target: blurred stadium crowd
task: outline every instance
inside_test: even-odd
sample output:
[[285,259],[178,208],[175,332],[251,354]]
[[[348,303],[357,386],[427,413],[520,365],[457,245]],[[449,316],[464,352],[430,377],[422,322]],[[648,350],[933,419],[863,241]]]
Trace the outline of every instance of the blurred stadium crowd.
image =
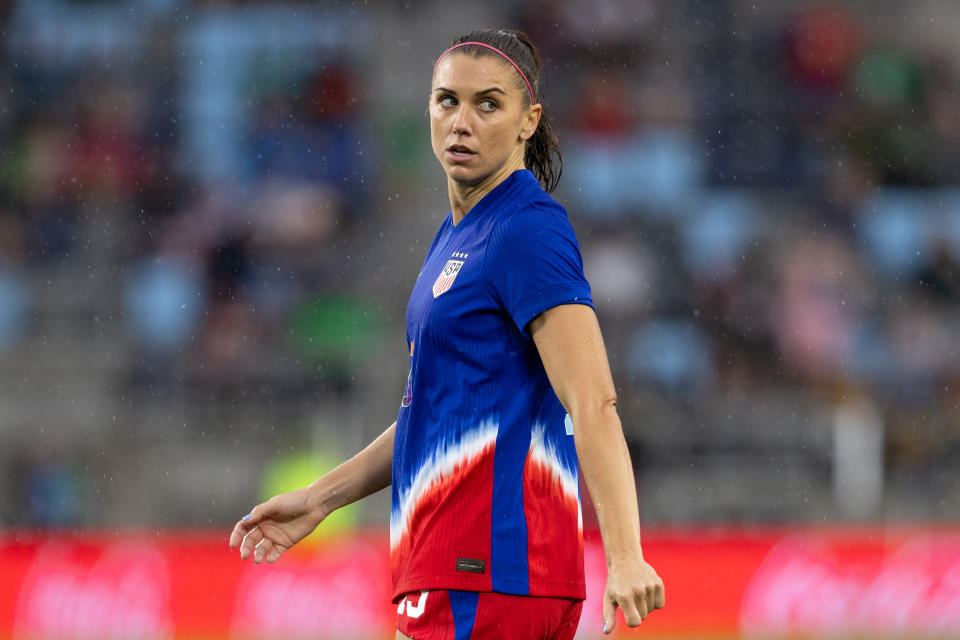
[[[548,62],[548,107],[560,127],[566,170],[556,197],[571,211],[604,330],[647,523],[954,519],[960,515],[960,357],[960,87],[959,8],[952,2],[788,2],[597,0],[588,13],[574,0],[502,0],[481,8],[459,2],[256,2],[31,0],[0,5],[0,442],[0,524],[11,526],[169,526],[232,522],[275,479],[316,451],[333,461],[357,449],[394,419],[405,376],[403,321],[407,294],[447,204],[444,181],[429,148],[424,108],[432,62],[447,40],[476,26],[519,25],[541,45]],[[385,520],[387,497],[365,510],[367,520]]]

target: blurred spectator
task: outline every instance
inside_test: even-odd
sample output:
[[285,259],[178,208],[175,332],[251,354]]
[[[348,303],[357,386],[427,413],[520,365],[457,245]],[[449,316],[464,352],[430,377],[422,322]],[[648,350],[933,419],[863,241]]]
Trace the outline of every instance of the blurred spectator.
[[127,318],[130,324],[128,328],[137,339],[141,347],[155,354],[180,349],[197,331],[199,321],[204,311],[207,295],[201,286],[202,276],[176,255],[161,255],[153,254],[145,257],[133,265],[126,287]]
[[253,127],[251,157],[255,158],[255,172],[262,178],[319,183],[333,189],[340,196],[341,204],[349,215],[358,215],[367,195],[365,181],[374,178],[371,151],[361,132],[360,119],[362,108],[353,74],[339,63],[322,64],[317,72],[306,79],[307,88],[303,95],[289,96],[267,96],[256,115]]
[[76,454],[65,447],[34,441],[29,447],[14,449],[10,464],[9,477],[16,492],[11,498],[15,521],[27,526],[60,528],[77,526],[84,522],[85,488],[89,483],[75,462]]
[[691,213],[683,223],[684,256],[686,264],[697,280],[723,280],[736,270],[748,244],[753,239],[757,229],[757,215],[753,199],[749,193],[730,189],[706,191],[691,203]]
[[953,378],[960,371],[954,355],[960,347],[960,340],[955,329],[955,313],[943,314],[933,305],[928,302],[928,297],[914,294],[904,299],[904,304],[895,310],[890,321],[891,327],[890,338],[893,348],[897,377],[901,385],[898,391],[907,399],[918,396],[926,397],[928,393],[936,389],[942,389],[942,385]]
[[9,213],[0,209],[0,355],[18,341],[27,331],[27,319],[30,306],[29,277],[21,265],[23,252],[19,221]]
[[372,304],[352,294],[341,294],[306,299],[294,309],[289,326],[290,344],[298,355],[323,371],[327,380],[338,394],[346,394],[354,389],[353,363],[374,352],[379,343],[377,339],[383,321],[379,312]]
[[89,93],[83,93],[83,102],[75,140],[72,144],[75,148],[75,159],[71,168],[71,181],[78,184],[87,200],[132,199],[138,190],[144,188],[147,177],[140,127],[144,124],[143,94],[119,82],[105,81],[85,88]]
[[786,57],[795,81],[811,90],[822,91],[835,95],[843,90],[849,71],[853,67],[862,44],[862,37],[859,25],[844,11],[836,6],[814,5],[799,10],[786,24]]
[[839,376],[845,373],[853,355],[854,340],[861,321],[862,294],[866,288],[856,257],[847,246],[834,237],[798,239],[794,245],[784,250],[777,261],[779,265],[779,282],[772,312],[777,343],[787,365],[797,372],[813,378]]
[[946,305],[960,303],[960,260],[946,241],[941,241],[936,243],[927,261],[921,264],[916,274],[916,279],[921,289],[933,302],[938,302]]
[[695,394],[703,391],[712,382],[713,372],[709,342],[704,334],[696,325],[682,319],[662,318],[645,324],[637,333],[630,348],[630,369],[633,375],[659,385],[665,390],[671,393]]
[[61,528],[81,524],[82,510],[79,496],[81,481],[66,464],[60,461],[48,461],[39,463],[31,469],[29,482],[30,500],[30,513],[33,526]]
[[634,128],[635,113],[628,94],[623,75],[617,70],[607,72],[597,69],[587,75],[579,92],[580,102],[575,106],[576,111],[573,115],[578,133],[585,137],[598,142],[605,138],[615,140],[629,134]]
[[930,219],[926,193],[920,190],[888,187],[876,191],[864,201],[858,215],[857,227],[869,258],[878,276],[893,279],[901,278],[917,270],[921,264],[927,260],[927,241]]
[[634,317],[648,306],[658,287],[657,269],[648,252],[644,252],[643,244],[624,236],[592,239],[584,256],[584,271],[591,284],[593,297],[608,317]]

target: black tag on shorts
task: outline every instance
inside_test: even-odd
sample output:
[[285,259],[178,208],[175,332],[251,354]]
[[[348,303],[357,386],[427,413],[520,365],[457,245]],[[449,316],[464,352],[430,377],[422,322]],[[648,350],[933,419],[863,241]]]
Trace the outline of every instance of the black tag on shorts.
[[485,565],[485,561],[482,559],[458,558],[456,565],[456,571],[468,572],[481,574],[484,573]]

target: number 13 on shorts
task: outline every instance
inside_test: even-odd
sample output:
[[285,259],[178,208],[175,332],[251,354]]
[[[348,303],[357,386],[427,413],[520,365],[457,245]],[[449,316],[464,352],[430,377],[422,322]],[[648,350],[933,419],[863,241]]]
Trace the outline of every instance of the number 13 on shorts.
[[[423,614],[429,592],[425,590],[417,594],[408,594],[401,599],[397,612],[399,616],[405,614],[409,617],[414,619],[418,618]],[[415,605],[413,601],[414,597],[418,598]]]

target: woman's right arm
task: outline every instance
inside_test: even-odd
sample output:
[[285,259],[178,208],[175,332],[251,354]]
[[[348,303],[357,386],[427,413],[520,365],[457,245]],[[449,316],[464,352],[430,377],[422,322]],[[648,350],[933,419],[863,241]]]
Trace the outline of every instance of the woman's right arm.
[[278,495],[257,506],[235,525],[230,537],[230,548],[236,548],[239,544],[241,559],[247,559],[252,553],[255,562],[274,562],[288,549],[311,532],[333,511],[370,495],[391,484],[393,447],[396,423],[394,423],[361,452],[304,488]]

